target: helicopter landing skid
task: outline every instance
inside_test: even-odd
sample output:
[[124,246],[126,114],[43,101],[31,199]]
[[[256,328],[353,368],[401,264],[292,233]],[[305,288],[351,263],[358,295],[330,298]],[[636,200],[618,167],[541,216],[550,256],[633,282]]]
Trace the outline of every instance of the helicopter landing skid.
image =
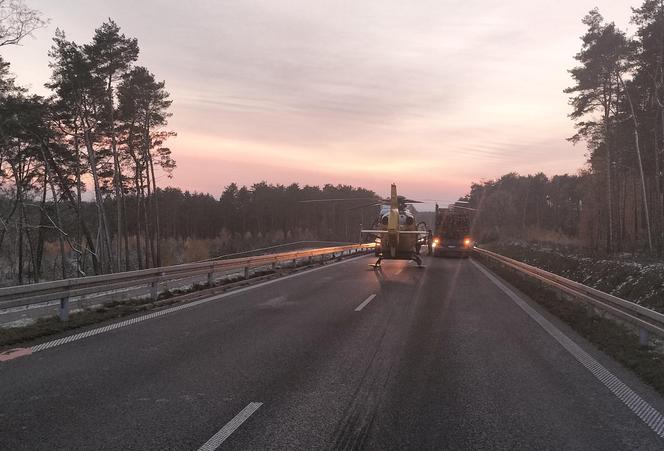
[[381,262],[382,258],[379,258],[374,264],[370,264],[368,265],[374,269],[381,269]]

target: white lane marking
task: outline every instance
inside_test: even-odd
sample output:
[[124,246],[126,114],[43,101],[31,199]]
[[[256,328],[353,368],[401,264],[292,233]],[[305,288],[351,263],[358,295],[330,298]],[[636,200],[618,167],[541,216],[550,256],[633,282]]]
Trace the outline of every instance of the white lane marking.
[[288,297],[284,296],[277,296],[259,304],[260,306],[264,306],[273,307],[277,306],[280,304],[284,304]]
[[259,402],[251,402],[231,420],[225,425],[213,436],[204,444],[197,451],[214,451],[236,430],[263,404]]
[[643,399],[630,388],[562,332],[485,268],[472,259],[472,263],[506,294],[523,310],[557,341],[576,359],[587,369],[624,404],[660,437],[664,437],[664,416]]
[[395,271],[395,275],[399,275],[404,269],[403,267],[396,272]]
[[376,294],[372,294],[362,302],[355,310],[357,312],[361,311],[364,307],[376,297]]
[[367,256],[363,255],[358,257],[352,257],[344,260],[281,277],[254,285],[242,288],[177,306],[161,310],[145,315],[122,321],[105,326],[36,345],[29,349],[34,353],[56,347],[68,343],[104,333],[172,313],[182,310],[192,308],[196,306],[245,292],[254,289],[296,277],[325,269],[359,259]]

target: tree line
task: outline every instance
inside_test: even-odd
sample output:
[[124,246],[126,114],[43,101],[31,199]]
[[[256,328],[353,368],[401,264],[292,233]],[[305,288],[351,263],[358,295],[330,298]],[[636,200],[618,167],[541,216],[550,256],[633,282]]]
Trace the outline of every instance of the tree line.
[[582,38],[582,48],[576,56],[579,65],[570,71],[575,84],[565,91],[570,94],[571,116],[576,122],[577,133],[570,139],[574,142],[585,141],[589,152],[589,167],[585,211],[593,225],[589,233],[589,246],[609,252],[618,252],[635,247],[660,256],[664,250],[664,175],[663,171],[664,141],[664,2],[660,0],[646,0],[640,7],[632,9],[632,23],[637,27],[634,36],[628,36],[612,22],[606,22],[596,8],[582,20],[588,29]]
[[[165,128],[171,103],[163,81],[159,81],[148,69],[137,64],[139,49],[137,40],[124,35],[116,23],[110,19],[95,30],[91,42],[79,44],[67,39],[63,31],[57,30],[49,53],[51,76],[46,86],[51,92],[47,97],[34,94],[19,85],[11,73],[9,63],[0,57],[0,248],[15,260],[17,283],[26,282],[26,270],[34,282],[41,279],[44,247],[50,238],[56,240],[60,253],[62,277],[91,273],[98,274],[127,269],[133,266],[129,250],[128,197],[133,198],[135,248],[139,253],[137,267],[157,266],[160,261],[159,243],[160,238],[159,209],[156,180],[158,171],[169,176],[176,166],[166,142],[174,133]],[[0,46],[16,44],[32,31],[44,25],[39,13],[29,8],[20,0],[8,0],[0,3]],[[92,216],[84,201],[86,191],[92,192],[94,211]],[[68,256],[74,253],[74,269],[67,264]]]
[[[176,165],[166,141],[176,134],[166,128],[171,102],[163,81],[159,81],[148,69],[138,64],[139,48],[137,39],[125,36],[111,18],[94,31],[91,41],[82,45],[67,39],[64,32],[57,29],[49,55],[51,74],[46,97],[30,93],[13,78],[9,64],[0,55],[0,266],[3,270],[1,284],[24,283],[161,266],[164,260],[173,262],[172,255],[164,259],[165,240],[211,239],[223,235],[221,251],[234,251],[254,245],[302,239],[357,241],[361,222],[375,220],[375,207],[356,208],[377,197],[372,191],[348,186],[322,186],[274,185],[263,182],[248,187],[230,183],[218,200],[210,195],[157,186],[161,174],[170,177]],[[0,0],[0,46],[15,44],[46,23],[38,12],[27,7],[22,0]],[[307,203],[299,201],[358,198],[351,202]]]
[[481,241],[490,241],[508,238],[515,238],[561,240],[573,241],[577,243],[587,243],[593,241],[588,234],[588,227],[592,225],[587,222],[586,207],[589,178],[587,173],[576,175],[559,175],[549,178],[542,173],[524,176],[512,172],[497,179],[472,184],[470,192],[463,200],[468,201],[471,207],[477,209],[473,220],[474,236]]
[[[599,184],[598,176],[589,169],[574,175],[557,175],[550,178],[542,173],[524,176],[511,172],[497,179],[472,184],[469,194],[463,198],[475,209],[473,231],[475,238],[482,242],[517,239],[555,242],[583,248],[596,254],[607,255],[609,251],[606,232],[608,225],[602,221],[607,196]],[[623,191],[620,201],[622,214],[619,218],[620,239],[614,243],[611,253],[649,254],[649,250],[639,204],[639,185],[633,180],[629,192]]]
[[[577,175],[547,178],[542,174],[524,177],[509,174],[497,180],[473,185],[469,196],[477,205],[482,204],[485,211],[478,214],[478,228],[495,236],[499,229],[510,234],[518,234],[533,226],[562,233],[580,240],[581,245],[601,253],[641,252],[662,256],[664,249],[664,0],[646,0],[639,8],[633,8],[631,21],[636,27],[634,35],[629,36],[612,22],[606,22],[597,9],[592,10],[582,19],[587,29],[582,38],[581,50],[575,55],[577,66],[569,70],[574,84],[564,91],[570,95],[571,117],[575,122],[576,132],[569,140],[575,143],[583,141],[588,149],[588,166]],[[496,205],[502,205],[503,215],[499,214]]]
[[[295,183],[287,185],[260,182],[247,187],[232,183],[227,185],[218,200],[209,194],[184,192],[176,188],[166,188],[158,191],[159,202],[178,214],[163,214],[160,219],[164,236],[178,239],[195,238],[214,238],[223,233],[234,238],[224,250],[229,252],[240,250],[237,246],[247,247],[245,241],[258,241],[263,244],[272,244],[276,241],[293,241],[303,239],[358,242],[360,228],[363,223],[368,226],[376,219],[377,207],[365,205],[375,202],[376,194],[372,191],[347,185],[301,186]],[[273,238],[265,240],[268,235]]]

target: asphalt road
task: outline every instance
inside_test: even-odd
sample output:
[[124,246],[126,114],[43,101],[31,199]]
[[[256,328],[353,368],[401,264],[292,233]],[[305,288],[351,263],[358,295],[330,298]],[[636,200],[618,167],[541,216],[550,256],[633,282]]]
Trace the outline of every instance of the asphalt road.
[[[207,443],[206,449],[415,449],[664,449],[663,440],[471,260],[425,258],[426,269],[401,261],[385,261],[381,272],[370,270],[368,256],[259,286],[209,302],[5,362],[0,362],[0,448],[5,449],[172,449],[195,450]],[[535,305],[535,309],[659,412],[664,411],[664,403],[659,396]]]

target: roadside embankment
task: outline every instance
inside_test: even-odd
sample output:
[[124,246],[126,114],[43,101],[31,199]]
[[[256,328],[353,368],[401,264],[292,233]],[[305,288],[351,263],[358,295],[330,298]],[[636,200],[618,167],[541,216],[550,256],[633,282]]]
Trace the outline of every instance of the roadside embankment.
[[642,262],[619,259],[596,258],[582,255],[566,248],[557,248],[540,244],[513,241],[482,246],[485,248],[506,256],[584,284],[613,295],[664,313],[664,262]]

